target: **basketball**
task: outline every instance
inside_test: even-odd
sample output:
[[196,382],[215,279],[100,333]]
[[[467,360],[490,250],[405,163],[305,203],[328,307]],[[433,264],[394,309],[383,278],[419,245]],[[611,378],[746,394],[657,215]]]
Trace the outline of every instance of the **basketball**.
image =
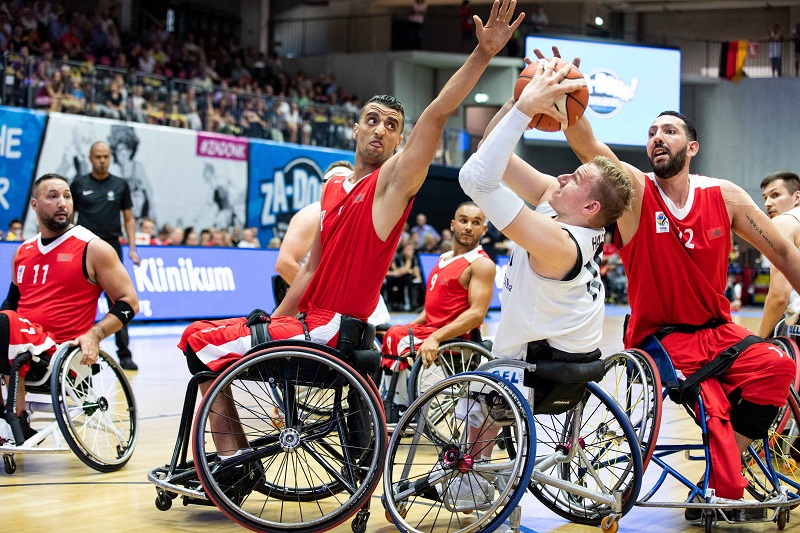
[[[555,132],[565,129],[578,121],[583,115],[588,104],[589,95],[588,88],[584,86],[577,89],[570,93],[559,96],[555,102],[556,108],[568,117],[568,124],[564,125],[548,115],[540,113],[533,116],[528,129],[535,128],[542,131]],[[537,61],[526,66],[519,76],[514,88],[514,97],[516,101],[529,81],[539,72],[539,62]],[[566,79],[583,79],[583,75],[578,69],[573,67],[569,72]],[[566,66],[567,62],[559,58],[554,69],[558,71]]]

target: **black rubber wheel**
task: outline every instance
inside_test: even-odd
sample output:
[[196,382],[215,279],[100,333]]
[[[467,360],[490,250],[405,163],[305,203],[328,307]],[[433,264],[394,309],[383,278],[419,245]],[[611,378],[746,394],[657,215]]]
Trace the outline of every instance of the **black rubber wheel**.
[[4,469],[6,474],[11,475],[15,473],[16,469],[16,464],[13,456],[7,456],[7,455],[3,457],[4,465]]
[[161,492],[158,495],[155,501],[156,508],[161,511],[166,511],[170,509],[172,505],[172,498],[165,493]]

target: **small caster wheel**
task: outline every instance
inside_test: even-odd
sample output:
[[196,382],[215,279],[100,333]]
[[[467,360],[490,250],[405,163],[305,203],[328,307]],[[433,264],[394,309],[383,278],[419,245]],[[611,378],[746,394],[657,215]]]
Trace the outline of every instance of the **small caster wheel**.
[[163,492],[159,492],[159,493],[155,501],[156,508],[161,511],[166,511],[170,509],[172,505],[172,500],[169,495]]
[[609,516],[605,516],[601,521],[601,531],[609,533],[616,533],[619,526],[618,521],[615,517]]
[[370,515],[370,511],[361,509],[356,515],[351,525],[352,533],[365,533],[368,519]]
[[714,523],[714,513],[712,512],[705,515],[703,519],[704,529],[705,533],[711,533],[713,529]]
[[789,509],[783,509],[778,512],[776,517],[776,521],[778,530],[783,530],[788,522]]
[[15,473],[16,469],[16,464],[13,455],[4,455],[3,458],[4,465],[4,469],[5,473],[10,475]]
[[783,462],[783,467],[785,472],[790,473],[794,473],[797,469],[797,461],[793,458],[785,458]]

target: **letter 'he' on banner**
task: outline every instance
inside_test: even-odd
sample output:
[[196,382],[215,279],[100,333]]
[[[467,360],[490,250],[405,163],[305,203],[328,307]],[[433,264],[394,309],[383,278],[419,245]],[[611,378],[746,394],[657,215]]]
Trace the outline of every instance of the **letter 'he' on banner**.
[[728,80],[735,82],[739,82],[743,75],[743,67],[748,51],[748,41],[731,41],[722,43],[721,50],[719,76]]

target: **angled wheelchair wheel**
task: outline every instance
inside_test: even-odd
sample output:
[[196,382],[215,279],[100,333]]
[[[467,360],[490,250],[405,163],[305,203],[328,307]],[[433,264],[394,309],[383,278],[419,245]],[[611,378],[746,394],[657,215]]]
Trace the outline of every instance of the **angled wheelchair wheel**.
[[631,422],[642,448],[643,467],[645,471],[655,449],[661,420],[662,404],[661,379],[656,365],[646,352],[636,349],[631,349],[616,353],[604,359],[605,365],[605,375],[599,384],[608,394],[618,402]]
[[743,464],[743,474],[749,480],[748,493],[755,499],[764,501],[775,495],[781,486],[788,488],[790,497],[797,503],[800,498],[800,440],[800,395],[792,388],[786,404],[781,410],[769,431],[767,439],[755,441],[742,456]]
[[[400,531],[418,533],[440,531],[463,533],[496,530],[518,504],[524,493],[533,468],[532,453],[535,439],[529,422],[532,418],[530,407],[516,388],[498,377],[484,372],[468,372],[449,377],[430,387],[412,404],[398,423],[389,445],[384,472],[384,495],[382,499],[387,515]],[[454,411],[434,432],[443,439],[430,440],[424,427],[431,419],[429,411],[443,412],[441,404],[450,405],[454,397],[461,401],[457,417]],[[511,454],[495,445],[491,453],[487,446],[505,426],[519,453]],[[469,419],[477,426],[470,438]]]
[[[415,360],[409,376],[409,403],[413,403],[416,399],[433,385],[438,383],[447,378],[463,372],[474,371],[481,365],[493,359],[491,352],[481,345],[470,341],[457,340],[440,344],[438,359],[430,367],[425,368],[420,357]],[[442,434],[436,433],[441,421],[452,415],[452,409],[455,405],[455,398],[449,405],[443,401],[440,406],[440,410],[430,411],[431,420],[424,426],[431,432],[430,437],[445,442],[448,436],[446,431]]]
[[[367,504],[381,476],[387,442],[382,406],[370,384],[337,356],[334,350],[281,343],[275,344],[246,356],[223,372],[213,383],[200,403],[192,434],[193,454],[198,475],[208,498],[232,520],[254,531],[293,531],[310,533],[324,531],[342,523]],[[217,454],[229,455],[237,449],[242,450],[236,457],[222,461]],[[233,438],[234,443],[226,444],[226,438]]]
[[131,459],[137,438],[137,411],[132,389],[123,371],[112,357],[100,350],[97,363],[88,366],[80,364],[82,353],[78,347],[63,351],[54,363],[50,382],[55,418],[68,445],[83,463],[99,472],[111,472],[121,468]]
[[[637,435],[621,407],[597,383],[589,383],[582,401],[575,408],[558,415],[535,415],[536,447],[536,464],[534,470],[573,484],[578,489],[585,489],[608,496],[618,491],[622,498],[620,511],[624,516],[636,502],[641,486],[643,471],[641,451]],[[575,522],[588,525],[601,525],[603,518],[614,511],[609,505],[579,494],[579,490],[570,490],[532,481],[529,487],[538,500],[558,515]],[[556,456],[562,459],[553,461]]]

